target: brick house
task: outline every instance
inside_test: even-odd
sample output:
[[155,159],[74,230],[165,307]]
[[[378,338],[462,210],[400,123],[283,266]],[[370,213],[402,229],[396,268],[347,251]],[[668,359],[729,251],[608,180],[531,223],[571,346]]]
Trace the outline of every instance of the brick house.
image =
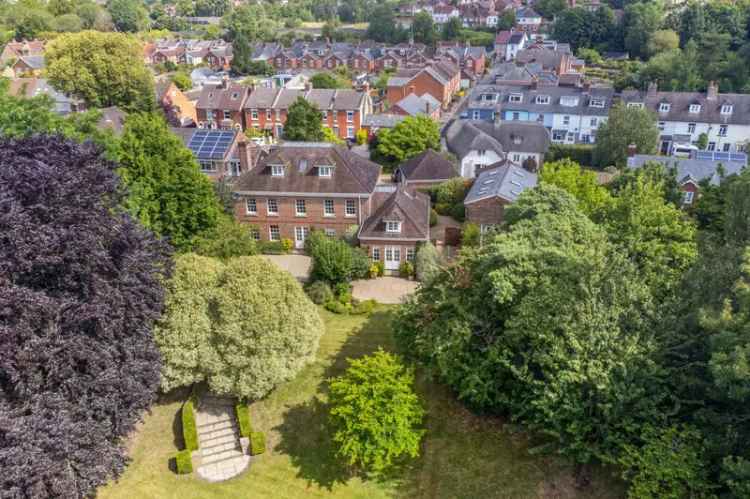
[[201,128],[231,128],[240,129],[244,128],[244,115],[243,108],[249,93],[249,88],[240,84],[232,83],[225,79],[218,85],[205,85],[202,90],[196,105],[197,125]]
[[341,146],[329,143],[313,143],[287,142],[276,146],[260,158],[255,166],[243,173],[233,186],[236,220],[256,228],[255,237],[260,240],[274,241],[286,238],[293,240],[296,248],[301,249],[311,229],[323,230],[330,236],[342,236],[356,226],[360,226],[374,212],[372,198],[381,169],[379,165],[363,158]]
[[283,134],[283,130],[287,117],[288,108],[300,97],[316,105],[321,111],[323,125],[332,129],[337,136],[342,139],[353,139],[361,127],[365,117],[372,113],[372,100],[367,92],[348,89],[310,89],[306,90],[259,88],[250,94],[244,106],[245,122],[246,127],[258,130],[263,130],[279,139]]
[[232,130],[201,129],[193,128],[171,128],[172,133],[179,137],[188,149],[190,149],[199,165],[201,171],[213,181],[236,178],[242,173],[249,170],[253,161],[258,159],[252,156],[256,148],[251,148],[242,131]]
[[450,161],[440,154],[430,149],[400,164],[394,173],[394,180],[402,184],[408,188],[422,188],[434,186],[459,176],[456,166]]
[[24,41],[19,42],[15,41],[8,42],[0,53],[0,68],[23,57],[36,56],[44,56],[45,42],[41,40]]
[[386,272],[397,272],[400,264],[405,261],[414,261],[418,244],[430,241],[429,217],[431,208],[429,196],[420,192],[411,192],[402,186],[381,186],[374,192],[372,202],[375,208],[371,216],[362,225],[358,234],[360,245],[374,261],[383,261]]
[[482,171],[474,182],[464,201],[467,221],[479,225],[482,232],[503,222],[505,206],[514,202],[524,190],[534,188],[537,184],[537,175],[529,172],[517,166],[507,163],[497,163]]
[[423,94],[425,95],[419,96],[415,94],[409,94],[391,107],[388,112],[398,115],[411,116],[424,115],[439,121],[441,109],[440,103],[428,93]]
[[162,81],[155,84],[155,98],[157,106],[163,111],[169,124],[173,126],[190,126],[196,124],[198,120],[195,106],[179,88],[171,81]]
[[480,75],[485,72],[486,56],[486,50],[482,47],[473,47],[469,45],[455,44],[445,44],[438,47],[436,57],[448,60],[451,63],[476,75]]
[[444,110],[450,106],[453,96],[460,90],[461,76],[460,69],[456,66],[447,62],[440,61],[420,69],[403,69],[398,71],[388,80],[386,98],[390,105],[395,104],[408,95],[413,93],[421,96],[426,93],[432,95],[441,105]]

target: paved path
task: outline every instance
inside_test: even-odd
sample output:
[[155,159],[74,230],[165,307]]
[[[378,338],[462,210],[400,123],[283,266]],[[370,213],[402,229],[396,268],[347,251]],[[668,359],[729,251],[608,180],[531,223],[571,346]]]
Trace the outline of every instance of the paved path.
[[298,281],[306,282],[309,278],[311,266],[311,258],[305,255],[291,254],[289,255],[262,255],[266,258],[274,263],[283,270],[290,272]]
[[416,281],[412,281],[396,277],[389,277],[387,276],[374,279],[352,281],[353,289],[352,291],[353,297],[361,300],[370,299],[375,299],[377,302],[387,304],[395,304],[402,303],[405,297],[414,292],[419,283]]
[[236,402],[230,398],[223,398],[206,395],[201,400],[199,406],[196,410],[196,422],[199,440],[199,464],[196,471],[201,478],[213,482],[226,480],[243,472],[249,466],[250,456],[243,454],[240,446],[234,406]]

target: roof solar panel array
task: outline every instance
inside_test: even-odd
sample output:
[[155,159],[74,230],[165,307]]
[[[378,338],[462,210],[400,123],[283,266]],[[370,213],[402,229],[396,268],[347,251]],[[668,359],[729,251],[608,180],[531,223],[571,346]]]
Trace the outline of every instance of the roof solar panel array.
[[219,160],[223,159],[227,151],[231,146],[237,132],[228,130],[197,130],[193,135],[188,143],[188,147],[199,160]]

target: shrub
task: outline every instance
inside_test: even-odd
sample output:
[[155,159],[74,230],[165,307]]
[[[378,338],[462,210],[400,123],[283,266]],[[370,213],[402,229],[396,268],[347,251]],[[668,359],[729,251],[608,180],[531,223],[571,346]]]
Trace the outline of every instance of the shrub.
[[465,220],[465,207],[463,201],[459,201],[451,207],[449,214],[457,221],[462,222]]
[[414,274],[414,267],[412,263],[408,261],[403,261],[399,266],[399,274],[401,277],[408,278],[412,277]]
[[192,466],[192,462],[191,451],[187,450],[183,450],[176,453],[175,459],[176,465],[176,469],[178,474],[189,474],[193,472]]
[[289,253],[293,247],[293,242],[292,240],[287,238],[283,238],[281,241],[281,246],[283,250],[285,253]]
[[435,205],[435,210],[437,214],[450,216],[460,221],[465,220],[465,211],[463,201],[471,184],[464,179],[460,178],[454,178],[435,187],[431,191],[431,197]]
[[181,411],[181,415],[183,435],[186,451],[193,451],[198,449],[198,438],[194,412],[193,407],[193,402],[189,400],[184,403]]
[[236,415],[238,422],[239,432],[242,437],[250,437],[252,432],[252,428],[250,418],[249,407],[245,404],[237,404],[235,407]]
[[281,241],[266,241],[259,243],[259,250],[261,254],[277,255],[289,253],[285,249]]
[[229,217],[223,217],[218,225],[195,238],[194,249],[195,253],[206,256],[224,259],[241,256],[248,256],[258,254],[258,245],[250,232],[246,226]]
[[324,305],[324,308],[330,312],[342,315],[346,315],[351,311],[352,307],[351,303],[344,303],[335,300],[331,300]]
[[357,131],[356,136],[356,143],[359,145],[363,145],[367,143],[368,138],[368,134],[367,130],[363,129],[361,129]]
[[365,315],[370,314],[374,310],[377,305],[376,301],[372,299],[367,299],[369,300],[364,300],[357,303],[353,306],[351,313],[355,315]]
[[438,215],[437,211],[433,208],[432,210],[431,208],[429,222],[430,227],[434,227],[438,222]]
[[421,282],[425,282],[430,280],[439,273],[440,267],[440,257],[434,245],[428,242],[420,246],[416,254],[415,261],[415,271],[417,279]]
[[333,284],[349,282],[353,279],[366,278],[369,272],[370,264],[366,254],[361,249],[352,247],[342,240],[329,237],[320,231],[313,231],[307,239],[306,244],[306,250],[313,260],[311,276],[314,280],[323,280]]
[[480,228],[477,224],[471,223],[466,223],[463,227],[461,241],[462,246],[472,247],[479,246],[481,233],[480,232]]
[[369,272],[369,277],[372,279],[378,277],[379,273],[379,269],[376,263],[374,262],[373,262],[370,267]]
[[545,162],[551,162],[558,161],[562,159],[569,159],[583,166],[593,166],[593,146],[589,145],[581,145],[551,144],[549,149],[544,158]]
[[352,298],[351,287],[348,283],[338,283],[334,288],[334,294],[338,301],[343,304],[350,303]]
[[333,292],[330,287],[326,282],[322,281],[316,281],[307,287],[307,293],[310,298],[315,304],[320,305],[324,304],[334,298]]
[[250,435],[250,454],[254,456],[259,455],[265,453],[265,436],[263,432],[259,432],[253,431]]
[[368,471],[379,472],[392,466],[396,460],[403,456],[418,457],[420,441],[425,431],[418,428],[424,418],[424,411],[413,388],[414,382],[413,371],[405,367],[397,356],[380,350],[373,355],[349,361],[350,366],[342,376],[332,379],[330,383],[330,422],[334,432],[333,439],[338,448],[337,454],[351,465],[359,466]]
[[378,277],[380,277],[384,276],[385,272],[385,270],[384,263],[381,261],[377,261],[373,264],[377,266],[378,272]]

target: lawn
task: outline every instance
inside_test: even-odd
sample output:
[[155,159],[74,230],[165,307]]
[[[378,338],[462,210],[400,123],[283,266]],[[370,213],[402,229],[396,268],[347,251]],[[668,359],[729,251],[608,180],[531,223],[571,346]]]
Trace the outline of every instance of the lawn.
[[389,328],[390,310],[382,307],[370,317],[334,315],[321,310],[326,326],[316,362],[310,365],[294,380],[280,387],[265,399],[250,406],[253,425],[267,434],[269,451],[255,460],[247,473],[227,482],[210,484],[189,476],[177,476],[168,469],[168,461],[176,451],[178,413],[181,402],[177,396],[167,397],[154,407],[129,445],[132,461],[119,481],[100,489],[98,497],[106,499],[163,498],[209,498],[232,497],[275,498],[465,498],[618,499],[623,497],[622,484],[600,471],[585,492],[574,488],[572,466],[556,458],[528,455],[524,433],[513,431],[499,419],[475,416],[462,407],[447,389],[427,379],[423,372],[418,374],[418,389],[428,410],[427,431],[421,457],[405,466],[397,475],[379,480],[349,478],[333,457],[325,422],[325,380],[342,372],[346,365],[346,358],[364,355],[379,348],[393,349],[393,342]]

